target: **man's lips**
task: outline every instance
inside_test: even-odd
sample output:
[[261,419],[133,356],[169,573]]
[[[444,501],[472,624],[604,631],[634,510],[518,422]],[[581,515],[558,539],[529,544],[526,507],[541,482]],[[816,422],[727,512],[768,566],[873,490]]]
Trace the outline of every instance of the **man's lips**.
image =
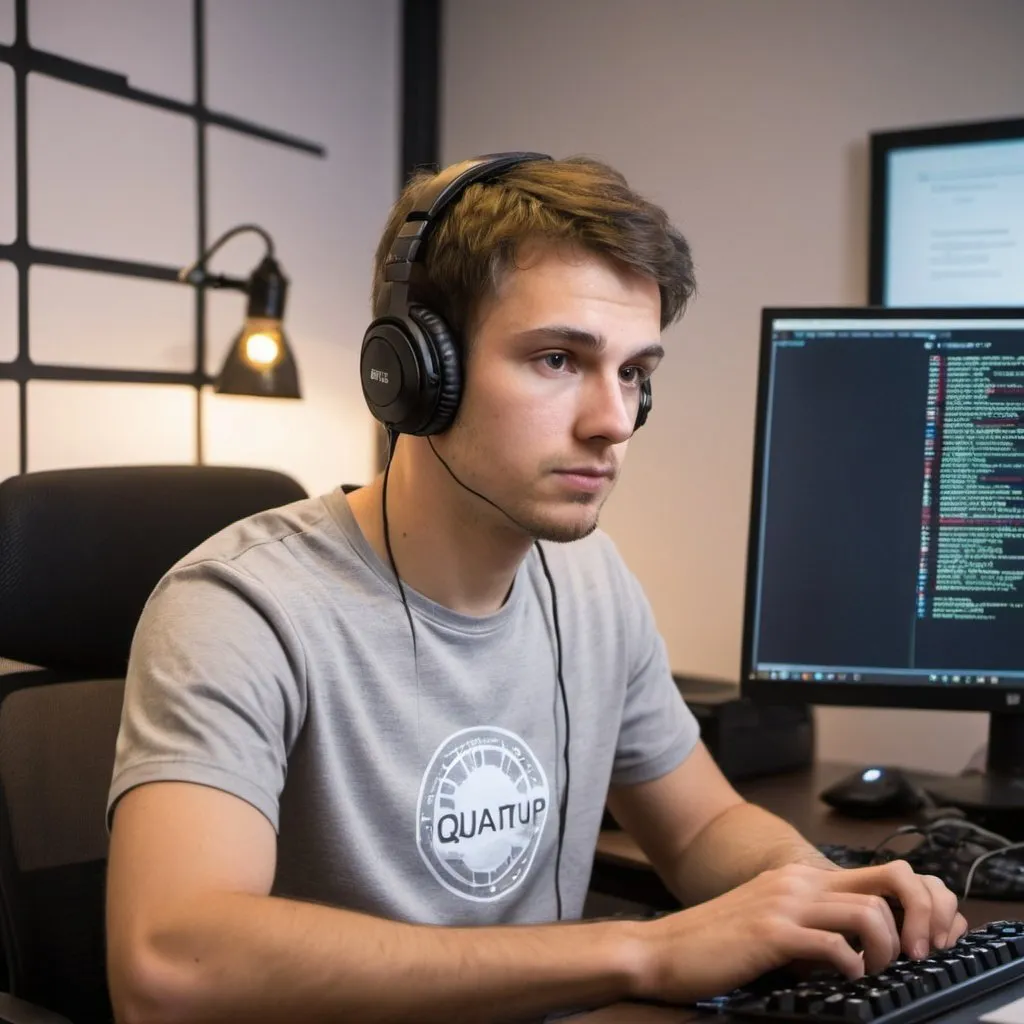
[[564,485],[575,491],[596,494],[605,490],[606,483],[610,483],[614,477],[614,470],[608,466],[586,466],[570,467],[554,471]]
[[578,476],[598,478],[610,478],[614,476],[614,470],[609,467],[584,467],[572,467],[563,469],[555,470],[556,473],[564,475]]

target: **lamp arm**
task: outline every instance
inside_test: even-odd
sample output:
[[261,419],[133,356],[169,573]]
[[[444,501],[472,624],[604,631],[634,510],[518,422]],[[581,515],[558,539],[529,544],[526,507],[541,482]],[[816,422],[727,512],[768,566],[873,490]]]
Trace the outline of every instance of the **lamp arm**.
[[252,232],[260,235],[266,246],[265,257],[274,257],[274,243],[268,232],[256,224],[243,224],[230,229],[219,237],[197,260],[179,271],[178,280],[185,283],[215,287],[240,288],[245,291],[245,283],[219,275],[208,275],[206,269],[207,261],[229,240],[239,234],[246,232]]
[[247,292],[249,286],[247,280],[216,274],[209,274],[204,271],[193,271],[193,275],[201,275],[198,280],[191,276],[188,283],[201,284],[206,287],[217,289],[228,289]]

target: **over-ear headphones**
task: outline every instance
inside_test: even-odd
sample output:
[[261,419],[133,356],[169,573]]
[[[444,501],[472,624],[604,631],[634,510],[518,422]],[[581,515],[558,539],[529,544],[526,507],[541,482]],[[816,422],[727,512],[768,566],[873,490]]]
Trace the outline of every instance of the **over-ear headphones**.
[[[546,153],[513,152],[481,156],[467,166],[457,165],[440,175],[426,188],[398,231],[385,262],[382,312],[366,329],[361,347],[360,372],[363,395],[373,416],[392,431],[423,436],[441,433],[453,423],[462,395],[462,347],[442,315],[409,298],[415,263],[422,258],[433,229],[470,184],[498,179],[508,170],[526,162],[552,160]],[[643,382],[634,430],[646,423],[652,404],[650,381]]]

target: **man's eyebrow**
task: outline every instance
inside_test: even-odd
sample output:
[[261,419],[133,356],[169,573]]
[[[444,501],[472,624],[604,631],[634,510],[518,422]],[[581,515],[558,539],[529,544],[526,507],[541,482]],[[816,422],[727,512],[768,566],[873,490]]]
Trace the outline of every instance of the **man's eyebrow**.
[[[522,332],[519,337],[525,340],[540,341],[551,339],[574,344],[600,354],[607,346],[607,339],[602,335],[569,325],[547,325]],[[630,354],[627,359],[652,357],[661,359],[665,353],[664,347],[659,342],[654,342]]]

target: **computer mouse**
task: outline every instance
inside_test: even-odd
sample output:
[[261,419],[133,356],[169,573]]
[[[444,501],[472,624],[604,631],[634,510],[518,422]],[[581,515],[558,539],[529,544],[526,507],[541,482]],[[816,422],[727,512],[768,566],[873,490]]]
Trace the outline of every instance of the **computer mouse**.
[[840,812],[857,817],[890,817],[918,810],[924,805],[925,799],[921,789],[899,768],[871,766],[852,773],[826,788],[820,795],[821,799]]

